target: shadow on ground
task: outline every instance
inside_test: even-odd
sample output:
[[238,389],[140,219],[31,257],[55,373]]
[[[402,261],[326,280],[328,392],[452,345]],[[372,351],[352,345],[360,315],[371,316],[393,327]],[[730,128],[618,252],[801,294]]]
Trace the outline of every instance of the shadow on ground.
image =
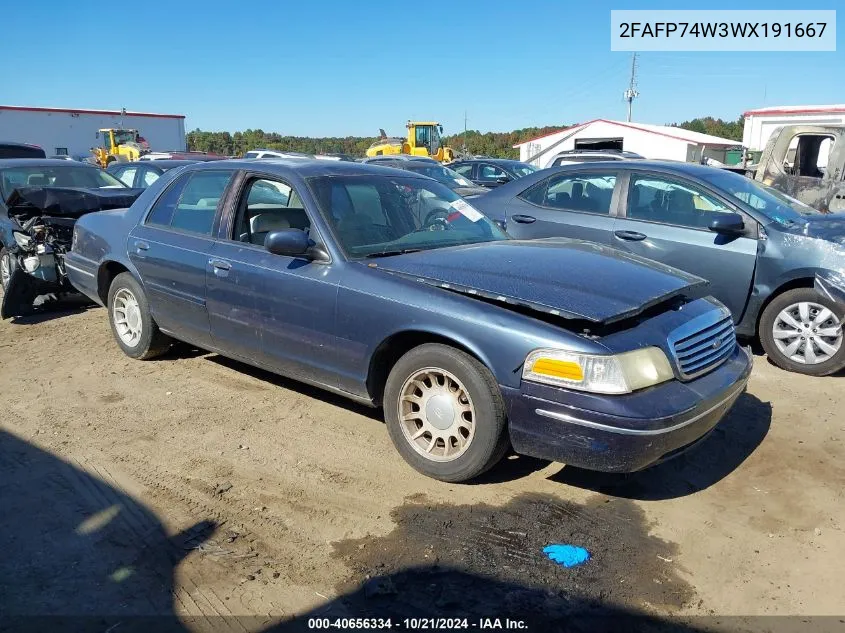
[[[628,501],[582,509],[528,496],[502,510],[485,506],[428,506],[424,500],[411,500],[396,511],[397,530],[382,539],[343,542],[335,553],[354,571],[335,599],[302,616],[273,624],[257,617],[220,618],[179,616],[174,612],[174,574],[187,553],[210,537],[217,525],[203,519],[185,531],[170,537],[155,514],[121,490],[104,469],[91,470],[59,458],[11,434],[0,430],[0,497],[4,511],[0,536],[0,593],[3,597],[0,631],[28,631],[122,633],[129,631],[183,632],[229,630],[279,632],[315,630],[314,618],[391,618],[395,623],[407,618],[493,618],[523,620],[527,631],[589,631],[617,629],[623,619],[628,630],[697,630],[617,607],[602,598],[600,576],[616,577],[630,561],[637,565],[629,572],[637,576],[655,574],[653,552],[668,551],[664,543],[644,534],[643,514]],[[603,530],[621,542],[635,534],[646,538],[643,560],[623,558],[580,574],[559,573],[550,562],[539,576],[520,552],[534,548],[557,530],[583,532],[598,520]],[[672,600],[691,591],[683,580],[658,572],[671,582],[648,591]],[[510,524],[531,526],[528,531],[500,542]],[[439,547],[443,559],[425,558],[433,546]]]
[[381,409],[367,406],[356,402],[337,394],[256,367],[233,359],[216,354],[212,354],[207,357],[207,360],[281,388],[319,400],[369,418],[383,422],[384,418]]
[[77,293],[69,293],[56,296],[46,295],[37,297],[35,303],[26,315],[11,318],[12,323],[18,325],[32,325],[76,314],[80,314],[98,306],[85,296]]
[[772,408],[770,403],[764,403],[748,392],[741,396],[728,414],[705,440],[684,454],[651,468],[635,473],[622,475],[592,472],[572,467],[564,467],[549,478],[555,481],[617,497],[642,500],[659,500],[681,497],[701,491],[715,484],[738,468],[763,441],[771,425]]

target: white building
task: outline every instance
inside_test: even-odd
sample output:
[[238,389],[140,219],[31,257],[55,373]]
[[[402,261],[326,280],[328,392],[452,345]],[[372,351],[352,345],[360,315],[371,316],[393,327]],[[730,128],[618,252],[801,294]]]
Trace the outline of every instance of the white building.
[[803,124],[818,125],[845,125],[845,103],[835,105],[783,106],[762,108],[748,111],[744,113],[743,145],[750,150],[763,150],[774,129],[782,126]]
[[634,152],[647,158],[693,162],[700,162],[702,155],[724,162],[726,149],[738,146],[740,142],[674,127],[600,119],[596,119],[512,146],[520,149],[520,160],[543,168],[548,167],[558,152],[577,149],[615,149]]
[[0,141],[13,141],[40,145],[48,156],[59,154],[74,156],[80,154],[90,154],[90,147],[100,144],[101,139],[97,138],[97,129],[121,127],[138,130],[140,135],[148,141],[151,150],[175,150],[184,151],[186,147],[185,115],[177,115],[131,112],[123,114],[119,111],[11,106],[0,105]]

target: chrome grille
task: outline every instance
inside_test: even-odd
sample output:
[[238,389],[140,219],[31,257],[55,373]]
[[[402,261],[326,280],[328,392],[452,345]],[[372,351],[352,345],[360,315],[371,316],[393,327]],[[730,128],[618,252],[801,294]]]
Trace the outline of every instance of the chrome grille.
[[670,334],[669,339],[670,348],[681,378],[692,379],[711,370],[726,360],[734,350],[736,343],[735,328],[730,314],[724,310],[715,310],[694,319]]

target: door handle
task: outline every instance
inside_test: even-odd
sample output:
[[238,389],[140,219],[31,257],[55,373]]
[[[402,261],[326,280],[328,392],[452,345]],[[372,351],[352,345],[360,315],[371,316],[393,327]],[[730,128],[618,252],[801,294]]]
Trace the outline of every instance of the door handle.
[[214,268],[218,270],[224,270],[228,271],[231,267],[230,263],[224,260],[214,259],[209,260],[209,264]]
[[617,238],[628,241],[641,241],[647,238],[647,235],[639,232],[633,231],[624,230],[614,231],[614,234]]
[[143,241],[135,241],[135,246],[138,251],[144,251],[149,250],[150,247],[149,244]]
[[532,216],[518,214],[512,216],[513,221],[519,223],[528,224],[536,222],[536,218]]

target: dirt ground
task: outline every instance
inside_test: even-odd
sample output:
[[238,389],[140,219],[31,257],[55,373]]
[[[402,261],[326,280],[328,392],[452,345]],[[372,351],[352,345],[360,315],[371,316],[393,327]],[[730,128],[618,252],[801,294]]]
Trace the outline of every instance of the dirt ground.
[[[89,308],[0,322],[0,392],[3,398],[0,438],[0,503],[3,507],[0,580],[6,615],[127,616],[175,614],[186,630],[205,630],[227,621],[227,630],[259,630],[303,617],[357,617],[543,614],[599,612],[682,616],[841,615],[844,611],[845,377],[809,378],[783,372],[758,355],[748,391],[713,435],[691,454],[634,476],[607,476],[513,455],[474,485],[443,484],[421,476],[404,464],[390,443],[379,412],[223,358],[178,345],[163,359],[139,363],[124,356],[112,339],[103,308]],[[567,570],[550,562],[540,550],[550,543],[570,543],[588,548],[591,560]],[[217,616],[254,616],[230,622]]]

